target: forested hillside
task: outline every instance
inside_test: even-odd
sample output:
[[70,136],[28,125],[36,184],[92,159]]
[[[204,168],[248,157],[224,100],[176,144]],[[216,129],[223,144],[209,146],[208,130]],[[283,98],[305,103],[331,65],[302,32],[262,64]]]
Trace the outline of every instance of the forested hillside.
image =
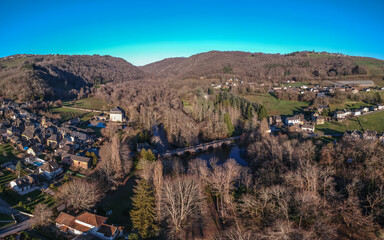
[[0,96],[21,100],[46,99],[68,97],[75,96],[77,91],[84,87],[94,86],[110,82],[117,82],[141,79],[146,76],[141,70],[122,59],[108,56],[101,56],[95,55],[91,56],[81,55],[76,56],[62,55],[16,55],[0,59]]
[[170,58],[141,67],[142,70],[159,76],[179,78],[223,78],[233,76],[239,77],[243,80],[256,81],[265,81],[295,80],[300,81],[333,79],[342,78],[356,78],[378,76],[384,76],[384,61],[371,58],[356,57],[337,54],[310,52],[297,52],[285,55],[242,52],[228,52],[212,51],[204,53],[197,54],[187,58]]
[[0,59],[0,96],[21,100],[42,99],[53,99],[74,97],[81,88],[96,86],[110,82],[121,82],[142,79],[158,79],[152,84],[156,84],[163,79],[176,81],[189,78],[196,79],[224,79],[236,77],[249,82],[279,82],[287,80],[306,81],[320,81],[330,79],[362,78],[381,79],[384,75],[384,61],[371,58],[346,56],[339,54],[308,52],[298,52],[284,55],[243,52],[226,52],[213,51],[197,54],[187,58],[170,58],[141,67],[137,67],[122,59],[109,56],[87,55],[16,55]]

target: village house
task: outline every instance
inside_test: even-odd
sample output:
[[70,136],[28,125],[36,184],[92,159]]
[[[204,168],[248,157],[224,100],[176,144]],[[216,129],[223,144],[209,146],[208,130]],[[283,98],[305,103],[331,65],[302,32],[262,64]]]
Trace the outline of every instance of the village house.
[[353,112],[353,115],[356,116],[360,116],[361,115],[361,111],[359,109],[355,109]]
[[362,133],[359,131],[355,130],[353,131],[349,134],[349,135],[354,138],[362,138]]
[[288,116],[285,120],[286,125],[289,126],[293,125],[300,124],[301,120],[299,116],[295,115],[297,116],[289,117]]
[[307,132],[314,132],[315,128],[314,125],[302,125],[301,128],[302,131]]
[[38,185],[39,181],[37,176],[33,174],[26,176],[14,180],[10,182],[10,186],[17,192],[22,195],[24,191],[27,191],[34,187]]
[[56,148],[58,145],[58,139],[59,139],[57,134],[52,134],[47,140],[47,146],[51,147],[52,148]]
[[363,134],[363,139],[368,140],[376,140],[377,138],[377,132],[373,130],[366,130]]
[[48,161],[39,168],[39,173],[41,174],[48,179],[52,179],[59,175],[62,171],[63,171],[61,166],[57,163],[53,161]]
[[368,112],[369,110],[369,108],[368,107],[364,107],[360,110],[363,112]]
[[321,116],[316,117],[316,125],[321,125],[325,123],[325,118],[324,117],[320,115]]
[[115,122],[122,122],[124,117],[124,112],[119,108],[117,107],[110,110],[110,121]]
[[111,240],[116,238],[120,236],[121,232],[121,228],[113,225],[105,224],[108,218],[87,212],[84,211],[75,217],[69,214],[62,212],[60,213],[55,222],[57,227],[63,232],[78,235],[82,234],[86,235],[90,234],[91,235],[96,236],[102,239]]
[[37,156],[42,154],[44,149],[43,148],[41,145],[35,145],[27,149],[27,154],[29,154],[33,156]]
[[384,109],[384,105],[379,104],[378,106],[377,104],[377,109],[379,110],[383,110]]
[[20,130],[16,127],[13,126],[7,129],[7,134],[10,136],[19,136],[20,134]]
[[64,154],[60,157],[62,157],[62,163],[79,168],[88,169],[91,165],[91,158],[82,156],[75,155],[69,154]]

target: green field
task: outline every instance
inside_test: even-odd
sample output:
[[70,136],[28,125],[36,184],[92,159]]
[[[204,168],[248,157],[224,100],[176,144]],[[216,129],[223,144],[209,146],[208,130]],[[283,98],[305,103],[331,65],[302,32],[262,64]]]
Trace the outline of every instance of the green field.
[[82,120],[80,121],[86,121],[90,119],[94,116],[99,114],[101,113],[83,111],[83,110],[72,109],[60,107],[61,108],[53,108],[49,109],[50,112],[56,114],[60,114],[62,122],[67,121],[74,118],[78,117]]
[[346,120],[342,122],[335,121],[325,122],[325,124],[316,126],[316,130],[319,131],[323,132],[325,134],[344,134],[345,131],[349,131],[356,130],[362,131],[362,128],[359,123],[357,119],[349,119],[351,120]]
[[[1,198],[8,202],[11,206],[19,210],[24,211],[31,212],[38,203],[43,203],[48,205],[49,206],[53,206],[54,202],[54,201],[53,197],[38,190],[33,191],[24,195],[20,195],[13,190],[9,188],[4,190],[1,194]],[[19,206],[19,202],[22,202],[24,206]]]
[[334,121],[326,122],[325,124],[316,126],[316,131],[321,131],[326,134],[342,134],[346,131],[350,131],[357,130],[361,131],[368,130],[375,130],[379,133],[384,133],[384,111],[371,114],[343,121],[343,122]]
[[369,75],[376,76],[380,76],[384,75],[384,61],[376,59],[370,59],[372,58],[367,59],[363,58],[356,61],[356,64],[363,66],[364,66],[365,69],[367,69]]
[[8,143],[4,145],[0,145],[0,164],[7,162],[11,160],[14,160],[15,158],[14,153],[13,155],[12,151],[14,148]]
[[296,113],[300,112],[305,108],[309,106],[309,102],[291,101],[287,101],[279,100],[267,93],[261,93],[257,94],[253,94],[245,95],[240,96],[250,101],[260,103],[265,106],[268,112],[269,116],[280,115],[293,115]]
[[379,133],[384,133],[384,111],[379,112],[359,117],[360,122],[364,129],[365,130],[375,130]]
[[4,187],[3,185],[10,182],[16,178],[16,175],[10,171],[6,170],[2,170],[3,175],[1,176],[0,177],[0,186]]
[[98,110],[103,110],[105,111],[110,110],[111,106],[104,101],[96,98],[87,98],[83,99],[79,99],[81,100],[63,102],[63,106],[73,107]]
[[338,104],[329,104],[330,110],[332,112],[336,111],[337,110],[352,109],[356,109],[367,106],[368,107],[372,106],[372,104],[367,103],[363,102],[347,101],[349,102]]

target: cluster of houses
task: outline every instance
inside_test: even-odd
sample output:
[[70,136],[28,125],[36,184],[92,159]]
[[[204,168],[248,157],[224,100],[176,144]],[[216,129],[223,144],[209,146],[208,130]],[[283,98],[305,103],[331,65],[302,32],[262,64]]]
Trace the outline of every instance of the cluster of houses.
[[[28,111],[29,107],[29,103],[19,104],[11,100],[3,99],[0,102],[0,137],[3,142],[6,141],[11,143],[17,147],[20,153],[20,158],[24,158],[24,163],[37,166],[39,168],[32,174],[15,180],[10,183],[11,187],[19,193],[23,194],[34,188],[39,184],[38,179],[34,174],[40,174],[47,179],[50,180],[58,176],[62,171],[62,167],[56,161],[44,161],[38,157],[45,153],[52,153],[61,160],[61,163],[77,169],[86,170],[92,166],[92,159],[84,154],[87,152],[92,152],[96,151],[93,145],[97,139],[95,131],[90,128],[80,128],[80,119],[75,118],[60,124],[57,120],[48,118],[44,116],[41,117]],[[110,111],[110,121],[121,122],[124,120],[124,113],[120,108],[115,108]],[[16,171],[15,162],[2,163],[2,167],[12,171]]]
[[363,107],[358,109],[350,110],[351,109],[338,110],[334,112],[334,118],[338,120],[338,121],[342,121],[345,119],[353,117],[357,117],[361,115],[378,111],[384,110],[384,105],[380,104],[377,104],[379,105],[368,107]]
[[212,84],[211,86],[215,89],[231,89],[231,88],[239,86],[239,85],[244,83],[243,81],[238,79],[239,78],[231,78],[223,84]]
[[357,130],[353,130],[355,131],[349,131],[344,134],[344,136],[352,137],[355,138],[359,138],[365,140],[371,140],[375,141],[378,140],[382,143],[384,144],[384,133],[381,135],[377,134],[377,132],[373,130],[365,130],[363,133]]
[[[329,82],[329,86],[321,86],[317,85],[315,86],[311,86],[303,85],[299,87],[295,87],[290,85],[283,87],[274,87],[268,90],[268,92],[275,93],[285,91],[283,92],[297,93],[298,95],[303,94],[307,92],[311,92],[316,93],[316,97],[319,98],[331,97],[337,92],[349,92],[353,94],[359,93],[360,91],[369,92],[374,85],[374,82],[370,80],[348,80],[350,81],[345,81]],[[294,81],[287,81],[287,83],[294,83]],[[384,87],[378,88],[383,91]]]

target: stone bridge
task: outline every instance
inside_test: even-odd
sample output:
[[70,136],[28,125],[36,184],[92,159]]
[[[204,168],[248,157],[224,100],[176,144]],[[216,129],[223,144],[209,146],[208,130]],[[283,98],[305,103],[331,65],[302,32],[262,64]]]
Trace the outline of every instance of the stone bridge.
[[205,143],[185,148],[181,148],[172,150],[169,150],[163,153],[159,154],[159,156],[163,158],[167,158],[173,156],[181,156],[185,154],[196,154],[200,153],[204,151],[213,150],[221,147],[224,145],[229,145],[235,140],[239,139],[240,137],[236,136],[238,137],[233,137],[225,139],[217,140],[207,143]]

